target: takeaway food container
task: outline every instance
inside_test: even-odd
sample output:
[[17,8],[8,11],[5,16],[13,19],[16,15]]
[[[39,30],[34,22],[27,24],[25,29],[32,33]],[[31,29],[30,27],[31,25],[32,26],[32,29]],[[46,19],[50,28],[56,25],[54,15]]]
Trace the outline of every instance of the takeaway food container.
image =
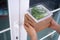
[[[34,28],[35,28],[37,32],[42,30],[48,27],[49,27],[51,19],[51,16],[54,14],[52,12],[47,9],[47,8],[40,4],[41,5],[37,5],[35,6],[30,8],[28,11],[27,15],[28,15],[37,23],[33,24],[35,25]],[[37,25],[36,26],[36,24],[37,24]]]

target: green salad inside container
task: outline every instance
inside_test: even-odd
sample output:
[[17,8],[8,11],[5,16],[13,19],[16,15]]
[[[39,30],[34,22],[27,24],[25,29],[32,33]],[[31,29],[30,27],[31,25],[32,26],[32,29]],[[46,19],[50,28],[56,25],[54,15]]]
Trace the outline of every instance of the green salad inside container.
[[36,7],[32,7],[31,12],[31,13],[34,18],[38,20],[48,15],[46,10],[43,8]]

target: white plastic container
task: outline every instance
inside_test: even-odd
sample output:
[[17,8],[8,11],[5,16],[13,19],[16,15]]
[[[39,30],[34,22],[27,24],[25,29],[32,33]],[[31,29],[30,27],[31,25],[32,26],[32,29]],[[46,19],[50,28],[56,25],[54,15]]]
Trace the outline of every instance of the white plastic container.
[[[52,16],[54,14],[52,12],[47,9],[47,8],[42,5],[37,5],[34,7],[38,7],[37,8],[45,10],[46,11],[45,15],[47,15],[42,18],[38,19],[37,19],[33,16],[32,15],[32,11],[31,13],[32,8],[29,9],[29,11],[28,15],[30,15],[37,23],[46,19]],[[39,15],[38,12],[37,14]],[[44,12],[43,10],[42,12]]]

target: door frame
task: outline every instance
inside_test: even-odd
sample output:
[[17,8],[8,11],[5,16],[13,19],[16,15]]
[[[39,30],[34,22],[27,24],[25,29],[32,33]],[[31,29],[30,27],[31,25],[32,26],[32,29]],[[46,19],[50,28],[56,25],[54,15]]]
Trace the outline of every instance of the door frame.
[[29,0],[8,0],[8,4],[9,16],[10,28],[11,33],[10,31],[11,35],[11,40],[27,40],[27,33],[24,28],[24,14],[28,12],[27,11],[29,8]]

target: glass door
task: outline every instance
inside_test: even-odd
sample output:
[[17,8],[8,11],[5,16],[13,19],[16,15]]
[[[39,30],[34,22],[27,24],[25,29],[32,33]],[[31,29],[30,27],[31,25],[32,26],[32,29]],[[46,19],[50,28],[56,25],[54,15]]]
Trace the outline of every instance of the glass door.
[[[59,5],[57,0],[53,1],[55,0],[51,1],[53,0],[30,0],[30,7],[29,5],[30,8],[36,5],[42,4],[43,5],[48,9],[51,11],[59,8],[59,10],[59,11],[53,13],[53,17],[56,21],[58,24],[60,19],[60,14],[59,16],[60,12],[59,12],[60,10]],[[38,37],[38,40],[58,40],[58,38],[59,34],[57,32],[50,28],[47,28],[37,33]],[[27,40],[30,40],[29,34]],[[59,0],[59,2],[60,2],[60,1]]]
[[10,33],[10,26],[9,23],[10,25],[9,20],[9,14],[8,5],[8,1],[6,0],[0,0],[0,40],[11,40]]

